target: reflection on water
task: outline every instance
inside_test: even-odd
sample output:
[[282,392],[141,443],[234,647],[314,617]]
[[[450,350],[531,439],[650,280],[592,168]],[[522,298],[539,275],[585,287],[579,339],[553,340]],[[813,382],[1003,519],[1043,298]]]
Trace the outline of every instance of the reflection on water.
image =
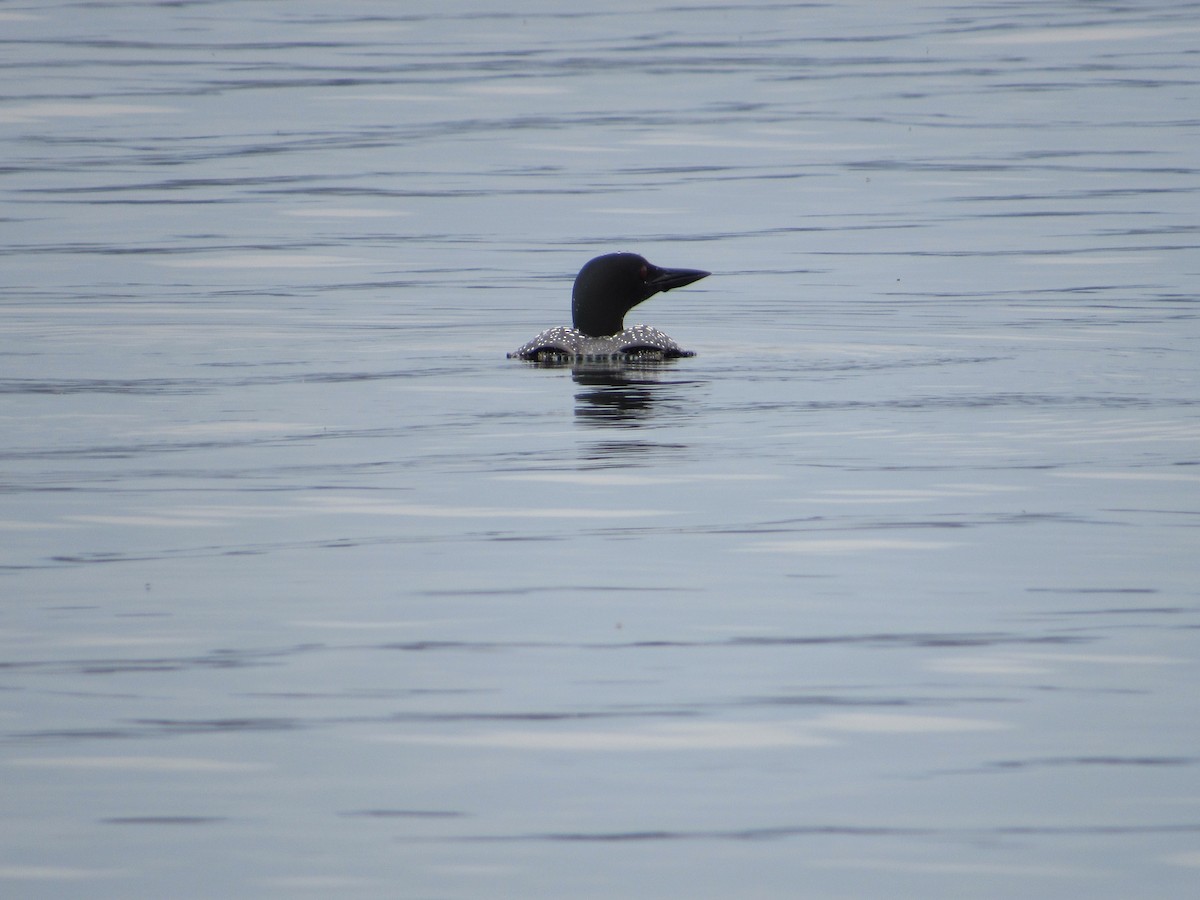
[[[846,896],[1113,898],[1191,896],[1200,859],[1197,757],[1197,272],[1194,9],[1169,2],[1098,8],[1078,4],[729,6],[443,4],[426,12],[355,3],[216,3],[29,7],[0,11],[9,89],[0,103],[3,201],[0,405],[0,769],[6,803],[0,886],[3,896],[741,897]],[[699,354],[667,363],[546,368],[505,360],[504,351],[564,315],[580,264],[613,249],[679,259],[679,242],[713,277],[638,308]]]
[[620,364],[611,366],[583,365],[572,368],[572,379],[579,388],[575,395],[575,417],[580,424],[597,427],[638,427],[671,417],[689,417],[695,413],[695,403],[689,408],[687,400],[695,381],[687,380],[687,372],[675,371],[676,361],[665,361],[660,363]]

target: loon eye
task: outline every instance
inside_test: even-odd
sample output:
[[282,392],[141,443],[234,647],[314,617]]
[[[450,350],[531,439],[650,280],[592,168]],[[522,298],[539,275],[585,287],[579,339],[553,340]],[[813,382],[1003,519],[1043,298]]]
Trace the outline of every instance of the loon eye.
[[649,274],[649,270],[647,265],[643,264],[640,269],[640,276],[643,281],[647,281]]

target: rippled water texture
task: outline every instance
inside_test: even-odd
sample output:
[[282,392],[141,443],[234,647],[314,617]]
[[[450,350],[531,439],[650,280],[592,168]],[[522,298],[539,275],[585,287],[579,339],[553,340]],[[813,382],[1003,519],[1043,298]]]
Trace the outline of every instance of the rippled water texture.
[[[231,2],[6,3],[0,11],[0,317],[0,776],[3,780],[0,892],[4,897],[807,898],[1157,898],[1193,896],[1200,873],[1198,216],[1200,14],[1188,3],[770,4]],[[616,249],[715,274],[634,311],[699,355],[661,365],[538,368],[504,356],[540,330],[568,323],[571,278],[587,258]]]

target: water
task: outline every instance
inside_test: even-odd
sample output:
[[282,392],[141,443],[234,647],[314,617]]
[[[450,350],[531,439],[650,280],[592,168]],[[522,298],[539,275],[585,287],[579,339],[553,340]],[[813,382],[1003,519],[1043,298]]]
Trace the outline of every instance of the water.
[[[1178,3],[640,5],[218,3],[36,3],[0,10],[3,243],[0,432],[3,835],[0,880],[5,897],[1081,897],[1192,896],[1200,867],[1197,312],[1198,76],[1196,6]],[[699,356],[621,371],[535,368],[504,357],[540,329],[567,322],[572,275],[590,256],[620,248],[714,275],[636,310]]]

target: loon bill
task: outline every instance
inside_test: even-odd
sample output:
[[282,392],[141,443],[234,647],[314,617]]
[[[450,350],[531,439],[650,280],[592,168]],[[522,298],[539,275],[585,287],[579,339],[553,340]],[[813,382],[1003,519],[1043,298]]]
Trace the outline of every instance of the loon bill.
[[654,295],[698,281],[711,273],[701,270],[657,267],[635,253],[613,253],[594,258],[584,265],[575,279],[572,295],[572,327],[561,326],[544,331],[516,350],[508,354],[509,358],[541,361],[556,360],[606,360],[634,358],[656,359],[694,356],[661,331],[645,324],[624,328],[624,316],[630,309]]

